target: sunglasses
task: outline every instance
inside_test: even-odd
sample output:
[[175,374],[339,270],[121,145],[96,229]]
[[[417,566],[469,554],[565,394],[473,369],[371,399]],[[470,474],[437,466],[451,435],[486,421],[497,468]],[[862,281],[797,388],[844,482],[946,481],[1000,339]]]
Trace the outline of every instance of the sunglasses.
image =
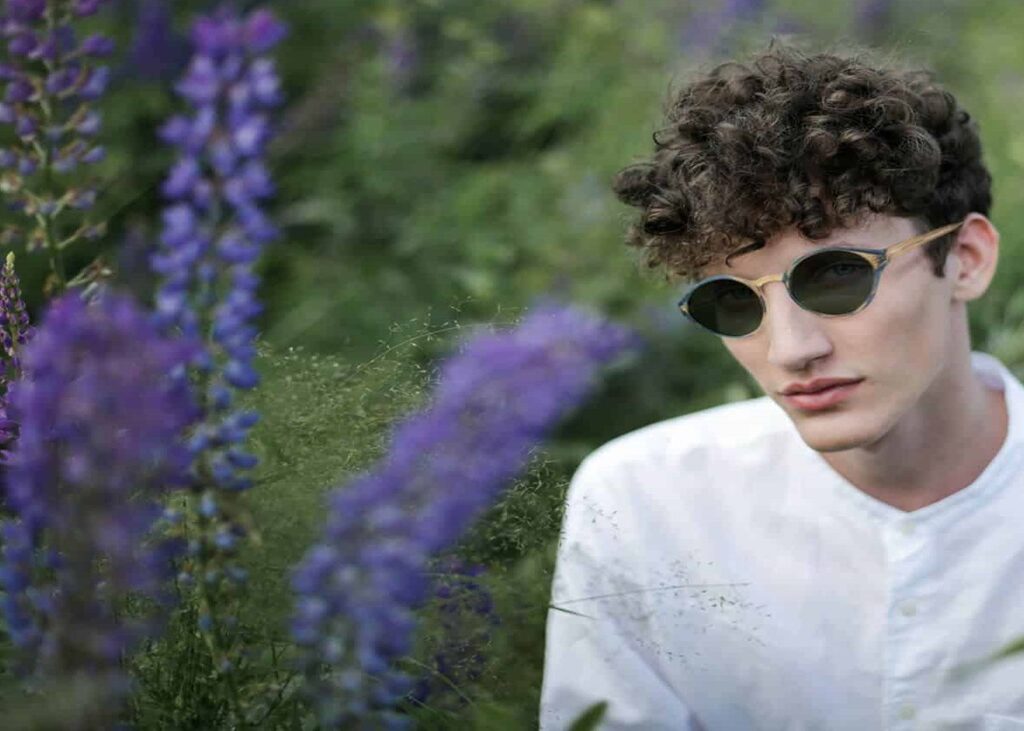
[[828,248],[816,250],[796,259],[784,274],[767,275],[756,280],[749,280],[729,275],[712,276],[695,283],[679,301],[678,306],[683,315],[714,334],[725,337],[741,337],[754,333],[759,327],[767,310],[762,288],[769,282],[781,281],[794,301],[803,309],[825,316],[838,316],[854,314],[865,308],[873,300],[881,273],[892,259],[899,255],[957,229],[963,221],[939,228],[894,244],[885,249],[843,248]]

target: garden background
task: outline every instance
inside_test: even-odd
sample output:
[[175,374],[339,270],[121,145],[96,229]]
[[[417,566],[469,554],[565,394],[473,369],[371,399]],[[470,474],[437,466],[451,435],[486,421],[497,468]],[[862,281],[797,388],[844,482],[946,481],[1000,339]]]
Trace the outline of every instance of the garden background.
[[[582,457],[605,441],[644,424],[759,393],[718,342],[689,327],[674,307],[679,291],[642,267],[622,243],[630,212],[613,198],[609,182],[618,169],[648,153],[669,83],[737,52],[762,48],[773,35],[819,48],[860,42],[936,71],[978,121],[995,184],[994,220],[1002,233],[1002,256],[994,286],[970,311],[974,343],[1024,375],[1024,291],[1016,285],[1024,273],[1024,140],[1016,113],[1024,101],[1024,48],[1014,30],[1024,24],[1024,6],[1012,0],[868,0],[836,2],[734,0],[625,2],[612,0],[307,0],[267,3],[291,29],[276,53],[287,99],[271,149],[269,166],[279,189],[270,211],[283,233],[261,259],[260,387],[246,398],[264,417],[252,434],[260,463],[249,497],[260,543],[245,556],[252,575],[243,623],[255,635],[286,645],[291,598],[287,575],[321,531],[326,493],[382,456],[392,424],[428,399],[438,361],[476,323],[514,324],[540,296],[555,295],[594,308],[646,335],[644,352],[611,372],[592,399],[563,424],[528,471],[460,544],[458,556],[478,570],[453,617],[427,611],[416,667],[431,679],[415,714],[422,728],[534,728],[541,679],[545,619],[565,486]],[[98,208],[110,224],[107,237],[69,252],[69,270],[76,271],[100,256],[119,284],[151,302],[155,282],[148,266],[162,203],[159,188],[174,153],[157,142],[157,129],[178,105],[171,88],[188,58],[187,21],[215,4],[198,0],[118,0],[98,23],[117,41],[113,84],[103,105],[105,157]],[[135,721],[145,728],[210,728],[210,707],[177,708],[161,700],[154,668],[167,664],[174,650],[155,646],[138,671],[153,682],[134,702]],[[40,311],[47,259],[14,247],[31,316]],[[205,698],[200,678],[192,698]]]

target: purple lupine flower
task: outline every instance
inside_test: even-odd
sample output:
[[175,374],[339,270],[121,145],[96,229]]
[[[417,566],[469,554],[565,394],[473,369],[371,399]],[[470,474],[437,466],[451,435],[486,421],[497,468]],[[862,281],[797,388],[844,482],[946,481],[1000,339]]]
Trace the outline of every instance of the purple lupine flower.
[[[396,427],[388,455],[379,466],[331,494],[324,539],[310,550],[294,572],[293,585],[297,600],[291,633],[302,651],[307,683],[323,726],[352,728],[364,721],[400,729],[406,719],[388,709],[412,687],[411,679],[391,667],[395,660],[411,651],[416,610],[430,586],[424,568],[429,557],[452,546],[484,510],[492,504],[526,463],[530,453],[570,409],[579,404],[592,386],[598,369],[637,341],[630,332],[573,307],[540,306],[512,332],[480,335],[444,364],[432,404]],[[324,664],[331,669],[327,678],[318,673]]]
[[[491,630],[502,623],[494,610],[492,597],[486,586],[474,579],[486,572],[486,566],[478,563],[469,563],[456,556],[444,556],[432,570],[441,574],[434,587],[434,599],[437,603],[440,617],[440,644],[433,654],[431,674],[420,678],[408,698],[421,705],[429,700],[432,707],[437,708],[447,701],[453,686],[457,687],[465,682],[478,680],[486,662],[483,651],[491,638]],[[466,701],[461,694],[448,709],[455,711]]]
[[22,297],[19,279],[15,270],[15,256],[13,252],[8,252],[3,268],[0,272],[0,346],[6,363],[13,365],[15,369],[19,369],[18,350],[25,345],[32,333],[26,308]]
[[[10,450],[16,441],[18,432],[18,426],[16,422],[8,416],[8,411],[6,403],[0,403],[0,465],[5,465],[10,455]],[[4,482],[7,476],[0,470],[0,495],[2,495]],[[3,504],[1,496],[0,498],[0,504]]]
[[[11,448],[17,437],[17,423],[8,415],[7,404],[9,386],[19,378],[21,373],[20,353],[32,335],[33,329],[30,325],[28,315],[22,298],[20,284],[14,265],[15,259],[14,252],[9,252],[0,275],[0,347],[2,351],[3,368],[0,374],[0,435],[0,466],[6,463]],[[0,467],[0,489],[1,491],[4,476]]]
[[189,49],[187,39],[176,33],[173,27],[173,14],[170,0],[133,0],[131,4],[135,19],[134,41],[129,51],[126,65],[128,73],[147,79],[168,79],[177,76],[183,69],[188,60]]
[[[255,298],[259,280],[252,269],[264,246],[277,237],[277,232],[259,206],[275,192],[264,160],[270,129],[268,111],[282,100],[273,61],[262,54],[281,38],[283,27],[264,11],[256,11],[241,19],[224,11],[197,21],[192,33],[197,52],[177,88],[180,95],[193,106],[193,116],[175,116],[163,127],[162,137],[178,149],[179,156],[162,188],[169,205],[165,210],[161,246],[150,262],[162,280],[157,296],[158,318],[163,326],[180,328],[186,335],[198,335],[202,318],[211,316],[214,339],[204,360],[212,374],[206,399],[212,416],[222,418],[231,412],[232,390],[252,388],[259,381],[252,365],[254,328],[251,321],[263,310]],[[245,489],[249,482],[230,469],[218,486],[231,490]],[[230,290],[216,302],[207,294],[219,283]]]
[[386,32],[382,51],[392,85],[400,92],[407,92],[412,85],[421,64],[421,54],[416,36],[407,29],[401,28],[394,31]]
[[887,27],[891,18],[894,8],[894,0],[861,0],[855,4],[854,12],[855,16],[855,25],[862,34],[871,35],[876,35]]
[[691,14],[681,32],[681,42],[684,52],[697,57],[701,57],[717,50],[718,45],[731,34],[737,25],[751,22],[760,18],[765,12],[766,0],[718,0],[709,8],[702,7]]
[[154,274],[150,266],[150,259],[155,249],[155,242],[150,227],[144,221],[134,220],[126,224],[124,233],[118,246],[115,268],[120,274],[120,281],[140,298],[151,296],[155,283]]
[[21,431],[7,466],[6,501],[15,518],[4,525],[2,578],[7,629],[22,658],[22,672],[53,678],[89,673],[116,680],[122,653],[154,626],[155,615],[133,619],[124,615],[122,603],[129,593],[152,600],[156,607],[169,599],[166,580],[176,546],[151,534],[163,512],[159,504],[167,490],[184,485],[189,459],[182,433],[199,414],[191,393],[169,374],[183,368],[195,349],[184,340],[164,339],[131,298],[104,291],[90,306],[77,294],[67,294],[52,303],[22,355],[23,377],[10,387],[9,408]]
[[[149,261],[160,280],[156,295],[156,316],[160,327],[198,339],[209,333],[210,339],[194,363],[205,420],[190,438],[201,531],[184,577],[210,579],[212,592],[244,581],[246,575],[234,558],[236,543],[246,536],[246,516],[237,495],[253,485],[246,472],[256,466],[257,458],[243,447],[258,416],[255,412],[240,412],[235,405],[237,392],[254,388],[260,380],[254,367],[256,327],[253,322],[263,309],[256,296],[259,283],[254,267],[264,247],[277,237],[277,231],[260,206],[275,193],[264,158],[272,129],[269,112],[283,100],[274,62],[266,53],[283,38],[285,27],[270,13],[259,9],[241,17],[226,9],[198,19],[191,30],[195,53],[176,91],[191,107],[191,115],[176,115],[161,129],[162,138],[177,149],[178,157],[162,188],[166,201],[160,245]],[[214,627],[216,618],[203,613],[200,625]],[[220,656],[218,663],[227,667],[231,659]]]
[[95,183],[73,173],[102,161],[105,151],[95,140],[101,120],[93,105],[105,93],[110,71],[100,60],[113,53],[113,42],[101,35],[78,36],[80,19],[95,14],[105,0],[7,0],[0,18],[0,34],[5,44],[6,58],[0,66],[0,78],[6,84],[0,104],[0,122],[13,129],[16,143],[0,150],[0,166],[6,170],[3,179],[4,191],[11,206],[28,216],[32,230],[21,233],[30,251],[42,247],[50,249],[58,291],[66,286],[61,250],[84,236],[91,226],[88,221],[77,221],[67,229],[63,222],[69,210],[86,211],[92,208],[96,197]]

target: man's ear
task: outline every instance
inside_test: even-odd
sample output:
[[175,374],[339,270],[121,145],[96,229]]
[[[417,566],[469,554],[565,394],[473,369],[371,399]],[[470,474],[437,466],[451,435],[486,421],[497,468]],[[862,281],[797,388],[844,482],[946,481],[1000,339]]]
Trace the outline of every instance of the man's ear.
[[964,225],[955,233],[956,237],[947,257],[944,275],[951,280],[953,300],[966,302],[980,298],[987,290],[994,276],[998,262],[999,244],[999,232],[987,217],[979,213],[970,213],[964,220]]

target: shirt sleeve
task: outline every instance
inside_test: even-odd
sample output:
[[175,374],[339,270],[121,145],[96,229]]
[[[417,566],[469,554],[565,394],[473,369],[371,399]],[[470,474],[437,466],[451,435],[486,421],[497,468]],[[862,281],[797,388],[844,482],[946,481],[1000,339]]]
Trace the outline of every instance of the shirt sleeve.
[[539,718],[540,731],[564,731],[585,709],[602,700],[609,702],[599,731],[624,731],[631,728],[649,731],[703,731],[703,726],[644,653],[637,640],[637,627],[629,620],[631,602],[636,602],[637,593],[629,590],[629,579],[621,569],[627,565],[615,550],[623,545],[613,505],[603,484],[608,481],[593,462],[584,461],[570,483],[553,579],[551,602],[547,616],[545,656]]

